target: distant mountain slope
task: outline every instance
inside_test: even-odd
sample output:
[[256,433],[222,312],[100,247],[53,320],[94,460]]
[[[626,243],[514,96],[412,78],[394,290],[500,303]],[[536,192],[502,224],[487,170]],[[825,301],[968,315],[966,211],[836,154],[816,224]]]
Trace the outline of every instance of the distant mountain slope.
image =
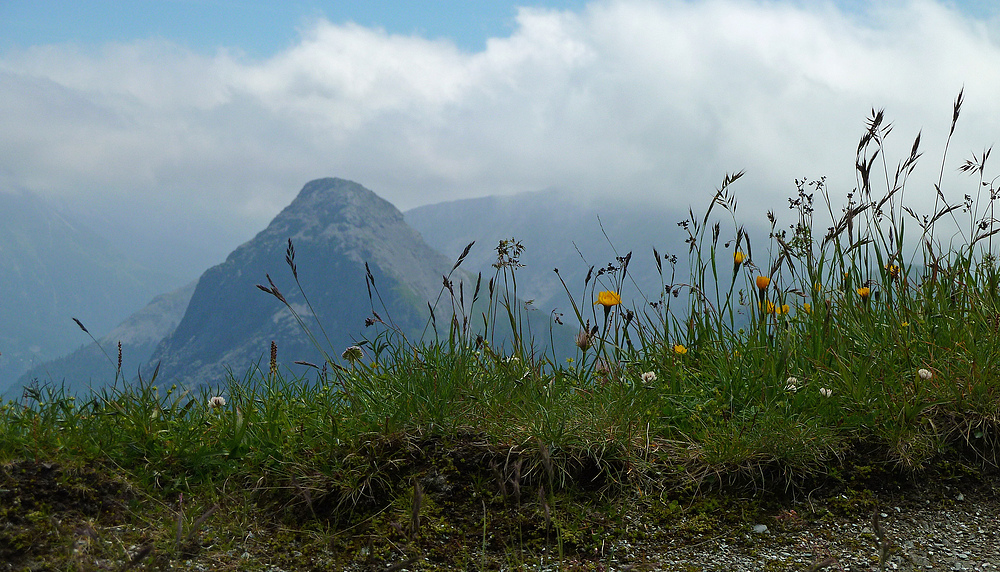
[[[68,391],[77,392],[109,384],[114,380],[117,364],[112,362],[117,359],[118,342],[122,343],[122,379],[126,381],[134,379],[140,367],[146,365],[159,342],[174,330],[183,316],[195,288],[194,282],[175,291],[157,296],[145,307],[130,316],[109,333],[98,340],[101,347],[94,343],[84,346],[68,355],[32,368],[18,379],[16,387],[22,387],[34,380],[64,384]],[[112,361],[102,352],[101,348],[108,353]]]
[[154,269],[142,267],[117,252],[112,245],[33,194],[0,192],[0,336],[0,393],[30,367],[65,354],[85,342],[87,338],[70,319],[77,317],[96,335],[108,331],[160,292],[177,286],[175,279]]
[[[592,264],[600,268],[631,251],[630,273],[646,296],[656,299],[660,284],[652,252],[654,245],[661,254],[679,254],[683,265],[686,261],[687,249],[676,223],[686,217],[686,208],[673,210],[651,205],[623,204],[610,199],[599,204],[586,204],[569,192],[549,190],[499,197],[495,196],[446,202],[416,208],[405,212],[405,220],[422,235],[431,246],[442,252],[459,252],[470,240],[476,240],[476,246],[462,266],[467,270],[492,275],[498,241],[514,236],[526,247],[521,262],[526,266],[518,271],[518,292],[522,298],[534,300],[535,305],[545,313],[556,307],[568,313],[571,307],[564,290],[553,270],[557,267],[575,296],[581,296],[585,275]],[[627,299],[638,298],[638,289],[629,281],[621,294]],[[597,289],[609,289],[611,284],[605,283]]]
[[[421,329],[427,316],[426,303],[437,296],[443,275],[450,270],[452,262],[429,247],[405,221],[398,209],[357,183],[339,179],[320,179],[307,183],[293,202],[272,220],[266,229],[231,253],[225,262],[206,271],[200,278],[183,319],[173,333],[161,342],[150,361],[161,362],[161,380],[191,385],[220,383],[230,369],[239,377],[261,359],[265,369],[271,340],[276,342],[283,369],[297,359],[321,363],[319,354],[281,302],[256,288],[269,273],[277,286],[326,346],[315,320],[321,322],[330,336],[328,351],[338,353],[366,333],[363,321],[371,315],[364,265],[367,261],[388,312],[376,307],[383,319],[391,318],[408,332]],[[284,261],[289,237],[294,243],[299,278],[318,316],[311,317]]]

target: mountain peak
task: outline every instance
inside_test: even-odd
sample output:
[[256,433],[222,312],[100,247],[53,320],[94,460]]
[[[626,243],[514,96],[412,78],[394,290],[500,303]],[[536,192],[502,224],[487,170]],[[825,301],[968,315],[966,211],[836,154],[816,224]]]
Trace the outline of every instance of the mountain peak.
[[370,190],[355,182],[337,178],[323,178],[311,181],[306,184],[286,210],[313,207],[319,207],[329,211],[353,207],[358,208],[362,207],[369,208],[377,206],[384,209],[395,210],[393,206]]
[[356,182],[337,178],[324,178],[311,181],[304,186],[294,200],[275,217],[267,228],[254,239],[285,242],[290,237],[296,244],[320,241],[327,242],[335,238],[342,251],[353,252],[355,260],[361,260],[371,245],[389,237],[385,231],[404,225],[403,214],[390,203]]
[[323,198],[333,198],[339,196],[350,198],[365,196],[378,197],[374,193],[358,183],[344,179],[332,177],[327,177],[310,181],[304,185],[297,198],[307,200],[317,196]]
[[[283,305],[255,288],[269,274],[292,305],[309,324],[322,323],[330,335],[331,349],[338,352],[363,334],[362,327],[371,310],[365,279],[367,263],[390,316],[409,333],[418,332],[425,320],[424,305],[436,295],[451,262],[425,244],[420,235],[405,223],[398,209],[358,183],[328,177],[307,183],[295,199],[256,237],[234,250],[224,263],[207,270],[200,279],[185,314],[175,331],[161,343],[152,360],[163,360],[162,372],[179,382],[196,384],[223,377],[227,365],[237,372],[252,365],[266,351],[271,340],[276,341],[283,356],[301,360],[316,361],[316,351]],[[317,315],[312,316],[285,266],[285,252],[289,238],[294,242],[298,275]]]
[[337,178],[324,178],[311,181],[304,186],[296,198],[279,215],[276,221],[284,217],[306,218],[308,222],[315,223],[321,220],[329,223],[344,222],[356,225],[374,217],[394,222],[402,222],[402,215],[393,205],[370,190],[355,182]]

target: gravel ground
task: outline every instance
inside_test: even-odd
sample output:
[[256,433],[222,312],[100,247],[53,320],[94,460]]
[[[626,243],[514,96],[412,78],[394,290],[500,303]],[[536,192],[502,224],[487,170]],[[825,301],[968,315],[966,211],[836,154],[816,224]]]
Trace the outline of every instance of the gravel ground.
[[[833,515],[839,501],[849,500],[843,495],[815,503],[801,502],[776,514],[770,522],[747,523],[747,532],[737,535],[717,536],[686,545],[620,546],[616,549],[620,556],[609,569],[616,570],[750,572],[754,571],[819,570],[852,572],[882,570],[1000,571],[1000,482],[992,479],[957,486],[922,483],[906,491],[882,492],[874,500],[878,507],[866,518]],[[808,512],[823,514],[821,518],[807,522],[797,514]],[[884,568],[880,568],[880,553],[885,546]]]
[[[736,571],[827,570],[859,571],[880,570],[878,540],[870,523],[838,519],[831,519],[790,531],[777,531],[770,527],[766,531],[749,533],[736,545],[727,540],[711,540],[698,545],[670,549],[666,547],[648,547],[640,559],[649,564],[640,569],[664,571]],[[929,570],[978,571],[1000,570],[1000,527],[996,507],[982,508],[970,505],[942,510],[892,508],[885,516],[883,527],[888,541],[888,552],[884,569],[906,571]]]

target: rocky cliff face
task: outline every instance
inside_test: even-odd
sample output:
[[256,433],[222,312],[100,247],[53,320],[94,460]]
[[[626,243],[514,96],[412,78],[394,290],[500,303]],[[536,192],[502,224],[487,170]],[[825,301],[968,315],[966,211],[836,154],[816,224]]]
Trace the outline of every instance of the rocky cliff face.
[[[367,333],[363,324],[372,311],[365,280],[367,261],[385,307],[376,299],[376,309],[383,318],[390,317],[408,333],[419,332],[427,317],[426,303],[437,297],[443,275],[449,272],[452,262],[426,245],[420,235],[406,224],[397,208],[356,183],[340,179],[319,179],[306,184],[294,201],[254,238],[232,252],[224,263],[209,269],[200,278],[183,319],[171,335],[164,339],[153,354],[151,363],[160,362],[160,379],[165,383],[178,383],[192,386],[221,383],[229,371],[241,378],[256,363],[266,371],[270,341],[276,341],[282,370],[304,371],[292,361],[322,362],[320,354],[284,305],[255,286],[267,283],[267,274],[331,354],[337,354]],[[288,240],[293,240],[298,277],[316,313],[313,317],[299,292],[285,260]],[[316,323],[321,323],[330,337],[327,342]]]

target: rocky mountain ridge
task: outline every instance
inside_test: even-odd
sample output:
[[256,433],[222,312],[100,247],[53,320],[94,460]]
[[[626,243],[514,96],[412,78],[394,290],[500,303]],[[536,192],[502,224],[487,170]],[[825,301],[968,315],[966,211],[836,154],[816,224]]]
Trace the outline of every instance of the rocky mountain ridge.
[[[253,363],[266,363],[271,341],[277,344],[281,366],[299,374],[308,372],[294,360],[322,364],[322,356],[283,303],[256,288],[270,276],[275,285],[316,336],[324,350],[336,355],[366,334],[365,321],[373,312],[365,276],[370,270],[377,291],[376,310],[408,334],[418,333],[427,320],[426,301],[434,300],[452,263],[425,243],[418,233],[406,225],[399,210],[361,185],[341,179],[329,178],[312,181],[305,185],[294,201],[273,219],[269,226],[232,252],[225,262],[207,270],[200,278],[187,309],[177,328],[156,347],[150,363],[159,363],[164,382],[197,386],[220,383],[230,373],[240,378]],[[316,315],[310,310],[285,262],[289,240],[294,245],[297,274]],[[327,335],[321,335],[320,324]]]

